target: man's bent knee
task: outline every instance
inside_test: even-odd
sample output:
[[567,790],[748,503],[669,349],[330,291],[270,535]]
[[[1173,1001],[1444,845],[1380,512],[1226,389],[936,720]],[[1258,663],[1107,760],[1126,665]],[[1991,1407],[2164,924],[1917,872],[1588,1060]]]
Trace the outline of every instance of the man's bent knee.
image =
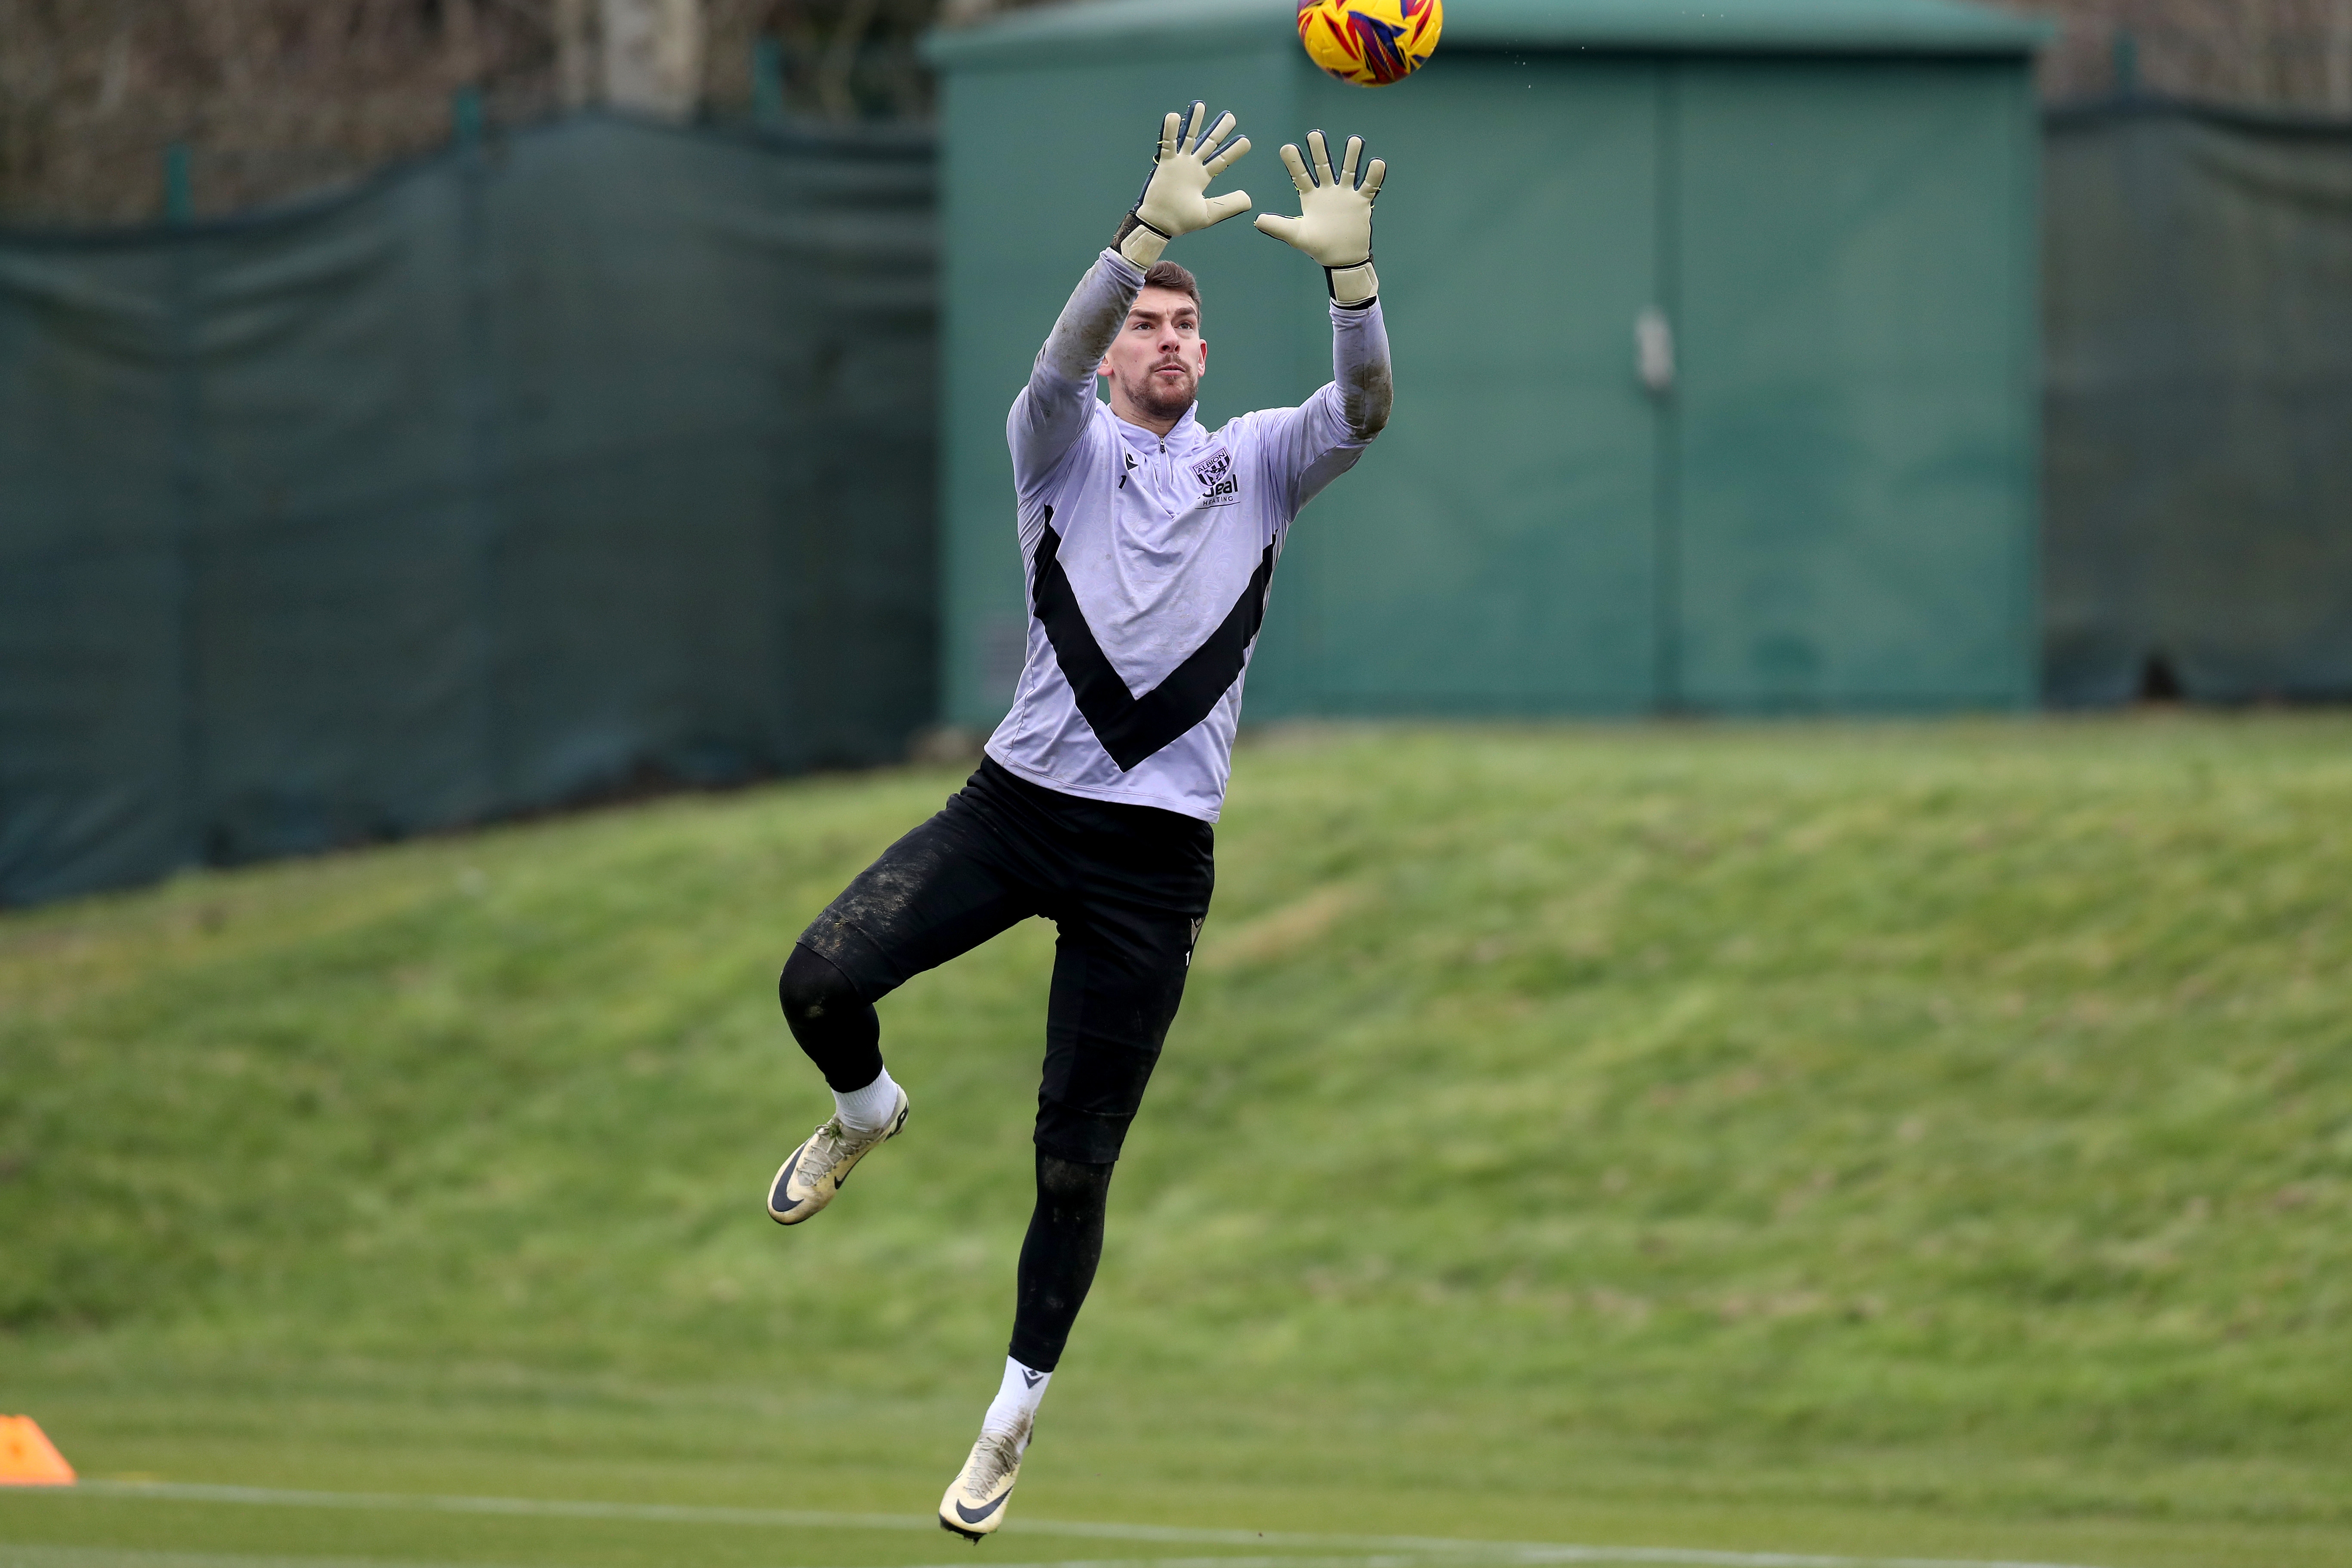
[[851,1016],[865,1005],[846,976],[832,962],[804,945],[796,945],[789,955],[779,979],[779,999],[788,1021],[797,1033],[804,1024],[814,1025],[827,1017]]
[[883,1066],[878,1046],[879,1026],[876,1012],[836,965],[806,946],[794,947],[778,981],[780,1002],[794,1038],[836,1091],[848,1094],[877,1081]]

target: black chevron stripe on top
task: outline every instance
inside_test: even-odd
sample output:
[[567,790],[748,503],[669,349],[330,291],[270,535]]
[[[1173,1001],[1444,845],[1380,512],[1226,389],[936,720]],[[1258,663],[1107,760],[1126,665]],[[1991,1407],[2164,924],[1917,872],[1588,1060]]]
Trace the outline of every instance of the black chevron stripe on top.
[[1242,673],[1249,648],[1261,626],[1276,551],[1268,544],[1249,583],[1222,623],[1156,688],[1140,697],[1134,696],[1099,647],[1058,558],[1060,537],[1053,529],[1050,507],[1034,558],[1033,611],[1045,629],[1062,671],[1073,689],[1078,710],[1121,772],[1130,770],[1202,721]]

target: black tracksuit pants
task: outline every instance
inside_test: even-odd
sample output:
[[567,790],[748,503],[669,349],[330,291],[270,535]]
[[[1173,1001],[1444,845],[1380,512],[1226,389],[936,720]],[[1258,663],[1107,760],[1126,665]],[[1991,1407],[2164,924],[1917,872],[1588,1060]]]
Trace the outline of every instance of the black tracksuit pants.
[[1157,808],[1088,801],[1034,785],[987,759],[941,811],[886,850],[803,931],[780,982],[780,996],[795,1037],[835,1089],[848,1092],[873,1081],[882,1067],[874,1003],[914,975],[950,961],[1033,915],[1059,926],[1035,1133],[1039,1197],[1022,1255],[1012,1355],[1041,1371],[1055,1366],[1098,1260],[1109,1175],[1173,1018],[1214,882],[1211,825]]

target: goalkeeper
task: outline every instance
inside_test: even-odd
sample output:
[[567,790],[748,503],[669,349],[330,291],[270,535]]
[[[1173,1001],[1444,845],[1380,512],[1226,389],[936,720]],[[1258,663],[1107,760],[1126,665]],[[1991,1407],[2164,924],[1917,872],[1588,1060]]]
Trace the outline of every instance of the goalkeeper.
[[1203,132],[1204,105],[1164,120],[1156,159],[1139,198],[1063,308],[1007,420],[1030,613],[1024,666],[1012,706],[967,784],[861,874],[803,933],[782,971],[779,993],[791,1030],[835,1091],[836,1112],[783,1163],[768,1197],[772,1218],[796,1225],[825,1207],[858,1161],[905,1124],[908,1098],[883,1068],[875,1001],[1032,915],[1058,924],[1035,1133],[1036,1205],[1020,1254],[1013,1329],[1000,1391],[940,1512],[943,1528],[976,1539],[1001,1526],[1038,1407],[1098,1263],[1112,1169],[1179,1003],[1213,884],[1213,830],[1227,784],[1244,677],[1286,531],[1297,511],[1354,462],[1389,417],[1391,377],[1371,258],[1371,210],[1384,171],[1352,137],[1336,173],[1320,132],[1281,152],[1301,197],[1300,217],[1258,216],[1256,226],[1323,264],[1330,297],[1335,379],[1297,407],[1246,414],[1211,432],[1194,407],[1207,356],[1200,294],[1191,272],[1161,257],[1171,240],[1249,209],[1245,193],[1208,196],[1207,185],[1248,149],[1227,113]]

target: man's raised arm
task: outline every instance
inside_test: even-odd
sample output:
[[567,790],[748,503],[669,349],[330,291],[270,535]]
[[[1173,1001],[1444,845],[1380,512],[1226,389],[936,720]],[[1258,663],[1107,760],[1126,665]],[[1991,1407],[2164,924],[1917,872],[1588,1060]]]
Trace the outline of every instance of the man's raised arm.
[[1371,207],[1385,178],[1385,163],[1373,158],[1357,179],[1363,141],[1349,136],[1340,169],[1334,174],[1322,132],[1307,133],[1312,170],[1294,144],[1280,149],[1300,198],[1301,215],[1295,218],[1262,213],[1255,226],[1308,255],[1325,268],[1333,328],[1333,380],[1297,409],[1285,411],[1269,449],[1277,481],[1288,489],[1294,510],[1354,463],[1363,447],[1385,426],[1391,408],[1392,379],[1371,248]]
[[1096,369],[1116,338],[1149,269],[1174,237],[1214,225],[1250,207],[1245,191],[1209,197],[1205,186],[1249,150],[1246,136],[1220,148],[1235,125],[1229,111],[1204,131],[1205,104],[1195,100],[1188,116],[1171,111],[1164,117],[1155,162],[1134,206],[1126,214],[1112,241],[1072,293],[1036,358],[1028,384],[1013,403],[1007,427],[1018,488],[1024,497],[1059,465],[1086,426]]

